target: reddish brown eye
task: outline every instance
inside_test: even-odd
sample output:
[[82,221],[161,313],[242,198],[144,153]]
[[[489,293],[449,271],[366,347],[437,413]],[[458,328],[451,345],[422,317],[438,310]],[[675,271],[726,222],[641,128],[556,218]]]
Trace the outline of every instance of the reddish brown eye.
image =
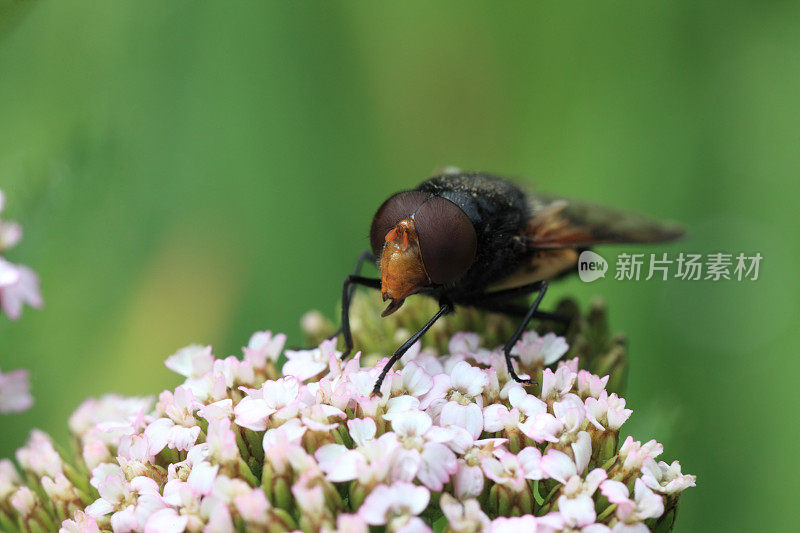
[[476,255],[477,237],[473,224],[464,211],[451,201],[440,197],[435,197],[427,201],[417,210],[414,219],[420,245],[423,262],[431,281],[438,284],[445,284],[454,282],[464,275],[473,263]]
[[412,215],[425,201],[430,196],[426,193],[416,191],[409,191],[395,194],[384,202],[377,211],[373,219],[370,234],[370,239],[372,250],[376,257],[380,257],[381,251],[383,248],[386,234],[400,221]]

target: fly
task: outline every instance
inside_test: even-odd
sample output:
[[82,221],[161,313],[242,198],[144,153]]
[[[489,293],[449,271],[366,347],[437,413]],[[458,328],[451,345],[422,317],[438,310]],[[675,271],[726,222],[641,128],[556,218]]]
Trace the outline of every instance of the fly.
[[[433,176],[412,190],[395,193],[379,207],[373,219],[370,231],[371,250],[361,254],[354,273],[346,277],[343,288],[341,326],[345,347],[342,358],[348,357],[354,348],[348,316],[354,286],[359,285],[380,290],[384,301],[389,302],[381,316],[387,316],[399,310],[407,297],[417,294],[427,295],[438,301],[439,309],[431,319],[396,350],[382,370],[372,392],[377,394],[385,377],[396,362],[442,316],[453,312],[456,306],[465,306],[522,317],[521,323],[503,349],[509,373],[516,382],[532,383],[519,377],[513,367],[511,351],[533,318],[569,322],[570,318],[538,310],[551,280],[574,271],[581,252],[595,245],[615,243],[652,243],[673,241],[684,234],[682,227],[614,209],[544,194],[527,193],[508,180],[484,173],[459,171]],[[367,261],[377,262],[381,278],[361,277],[359,268]],[[532,305],[523,307],[515,302],[520,298],[537,292]]]

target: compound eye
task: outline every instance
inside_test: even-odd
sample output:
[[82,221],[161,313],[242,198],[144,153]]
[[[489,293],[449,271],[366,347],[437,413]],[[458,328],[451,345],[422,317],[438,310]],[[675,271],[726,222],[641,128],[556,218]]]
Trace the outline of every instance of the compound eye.
[[425,202],[417,211],[414,218],[415,226],[419,241],[424,266],[432,282],[439,284],[447,284],[455,282],[465,274],[474,262],[477,248],[477,236],[472,222],[460,207],[448,200],[440,197],[434,197]]
[[411,216],[423,203],[428,198],[428,194],[417,191],[408,191],[395,194],[385,201],[379,208],[374,216],[370,232],[370,241],[373,253],[379,258],[385,241],[386,234],[402,220]]

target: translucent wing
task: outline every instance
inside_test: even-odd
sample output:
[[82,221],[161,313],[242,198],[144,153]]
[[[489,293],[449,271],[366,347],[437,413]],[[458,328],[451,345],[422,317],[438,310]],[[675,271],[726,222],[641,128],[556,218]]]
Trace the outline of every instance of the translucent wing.
[[552,279],[573,271],[577,262],[580,249],[602,244],[623,243],[655,243],[672,241],[681,237],[686,232],[677,224],[659,222],[643,216],[611,208],[544,194],[529,194],[531,217],[519,238],[529,251],[515,272],[490,287],[491,290],[500,290],[524,285],[544,279]]
[[532,213],[523,236],[526,244],[534,249],[584,248],[599,244],[624,243],[651,243],[668,242],[680,238],[686,231],[680,226],[673,223],[656,221],[640,215],[598,205],[542,194],[529,194],[529,200]]

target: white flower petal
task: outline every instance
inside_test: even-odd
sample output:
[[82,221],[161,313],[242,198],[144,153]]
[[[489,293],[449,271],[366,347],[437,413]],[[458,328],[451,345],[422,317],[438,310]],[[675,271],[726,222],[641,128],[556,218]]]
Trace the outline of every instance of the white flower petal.
[[453,401],[446,403],[442,409],[440,416],[440,424],[443,426],[452,425],[461,427],[465,429],[471,434],[473,438],[477,439],[483,430],[483,414],[481,409],[478,405],[473,403],[465,406]]
[[188,517],[179,515],[175,509],[167,508],[156,512],[147,519],[143,533],[182,533],[185,529],[188,522]]
[[563,495],[558,498],[558,508],[566,523],[574,527],[580,527],[594,523],[596,516],[594,503],[591,497],[582,494],[572,498]]
[[544,473],[541,468],[541,463],[542,455],[539,449],[533,446],[529,446],[520,451],[517,456],[522,466],[526,479],[539,480],[544,478]]
[[543,472],[549,477],[555,479],[563,484],[565,484],[569,478],[577,474],[577,469],[575,464],[569,456],[562,452],[551,448],[541,460],[540,465]]

